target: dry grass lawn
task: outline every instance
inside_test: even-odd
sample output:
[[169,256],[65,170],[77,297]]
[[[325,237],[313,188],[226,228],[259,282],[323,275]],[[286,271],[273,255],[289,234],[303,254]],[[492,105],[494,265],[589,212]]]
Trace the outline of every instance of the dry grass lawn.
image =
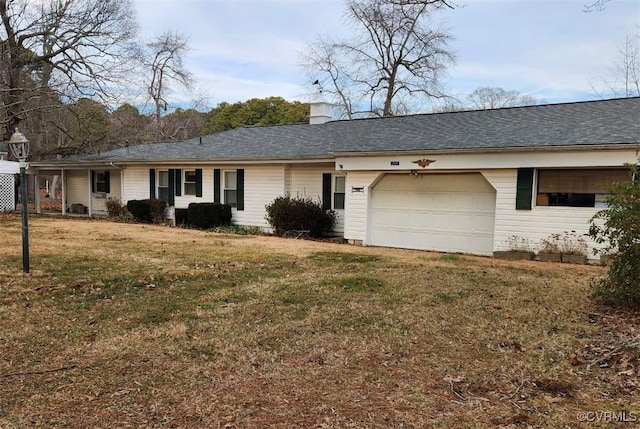
[[547,263],[498,261],[488,258],[352,246],[329,243],[267,237],[234,236],[174,228],[113,223],[106,221],[34,216],[30,219],[32,274],[21,274],[20,217],[0,214],[0,428],[292,428],[557,427],[564,428],[617,426],[606,419],[640,420],[639,361],[637,316],[596,306],[589,298],[588,279],[603,273],[604,268]]

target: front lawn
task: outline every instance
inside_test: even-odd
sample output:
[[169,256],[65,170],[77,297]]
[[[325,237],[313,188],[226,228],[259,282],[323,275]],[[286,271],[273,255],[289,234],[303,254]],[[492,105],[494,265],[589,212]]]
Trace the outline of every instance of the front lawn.
[[638,388],[639,349],[629,340],[638,335],[638,319],[595,306],[589,299],[588,279],[604,272],[603,268],[538,262],[509,262],[477,257],[363,247],[280,238],[225,235],[175,228],[56,217],[31,217],[31,275],[21,274],[20,217],[0,214],[0,384],[0,428],[36,427],[307,428],[518,427],[601,427],[606,415],[585,413],[613,412],[615,418],[640,419]]

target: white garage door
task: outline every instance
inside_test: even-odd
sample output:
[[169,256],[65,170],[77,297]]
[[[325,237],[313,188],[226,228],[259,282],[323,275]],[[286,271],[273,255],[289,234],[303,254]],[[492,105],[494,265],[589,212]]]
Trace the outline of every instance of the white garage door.
[[373,189],[370,216],[370,237],[369,244],[381,246],[416,249],[491,255],[493,250],[496,195],[495,190],[480,173],[471,174],[423,174],[416,176],[405,174],[386,174]]

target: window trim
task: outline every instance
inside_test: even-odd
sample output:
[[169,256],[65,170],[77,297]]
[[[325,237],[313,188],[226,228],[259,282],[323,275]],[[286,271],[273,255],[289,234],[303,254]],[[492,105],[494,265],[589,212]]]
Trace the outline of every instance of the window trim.
[[[600,168],[544,168],[536,169],[535,186],[535,207],[560,207],[583,208],[605,208],[604,199],[608,193],[608,187],[614,183],[621,183],[616,181],[610,181],[599,188],[597,180],[615,179],[619,171],[621,179],[624,172],[629,173],[628,169],[608,167]],[[544,188],[545,192],[540,192],[541,186],[541,178],[545,181]],[[557,172],[557,178],[550,175],[553,171]],[[598,171],[602,172],[602,176],[597,175]],[[573,183],[567,181],[574,178]],[[632,180],[630,173],[628,180]]]
[[[221,175],[222,194],[223,204],[228,204],[229,206],[237,208],[238,204],[238,174],[237,170],[222,170]],[[236,184],[234,188],[227,188],[227,173],[231,174],[231,173],[235,175]],[[235,202],[229,203],[227,200],[227,191],[235,191]]]
[[[345,210],[346,204],[346,175],[340,174],[332,174],[332,210]],[[337,192],[337,181],[339,178],[343,179],[343,192]],[[342,195],[342,207],[338,209],[336,202],[336,196]]]
[[[183,195],[188,196],[197,196],[197,173],[196,168],[192,170],[184,170],[183,181]],[[189,173],[193,173],[193,180],[187,180],[187,176]],[[192,192],[188,192],[187,186],[192,186]]]
[[[156,198],[165,201],[168,205],[171,197],[170,194],[170,188],[171,182],[170,177],[171,171],[168,169],[156,169]],[[161,173],[167,173],[167,186],[161,186]],[[167,189],[167,199],[162,199],[160,189]]]
[[[109,192],[109,183],[108,185],[109,178],[109,174],[106,170],[104,171],[93,171],[93,178],[92,176],[93,181],[92,186],[93,184],[92,193],[105,194]],[[103,180],[100,180],[101,176]]]

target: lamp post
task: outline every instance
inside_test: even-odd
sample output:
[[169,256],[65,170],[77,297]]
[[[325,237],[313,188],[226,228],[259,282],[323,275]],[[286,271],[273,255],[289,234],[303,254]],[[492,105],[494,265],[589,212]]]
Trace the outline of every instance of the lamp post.
[[27,205],[28,201],[27,188],[26,161],[29,153],[29,140],[16,128],[9,140],[8,145],[14,157],[19,160],[22,206],[22,242],[23,264],[23,271],[29,274],[29,245],[28,222],[28,214]]

